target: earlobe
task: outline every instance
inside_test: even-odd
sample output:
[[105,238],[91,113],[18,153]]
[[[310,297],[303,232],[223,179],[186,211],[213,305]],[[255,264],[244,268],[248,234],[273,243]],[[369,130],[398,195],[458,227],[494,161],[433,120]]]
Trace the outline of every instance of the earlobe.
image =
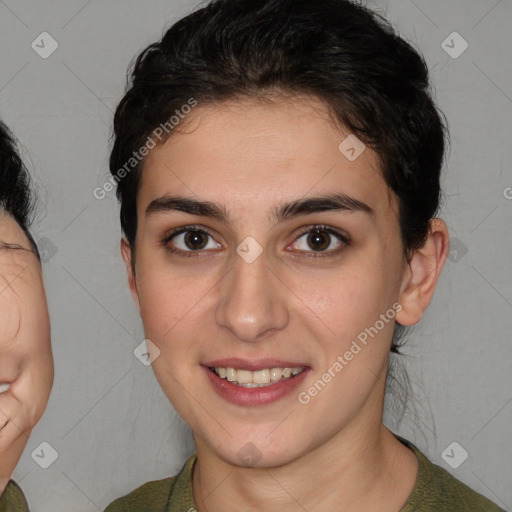
[[404,272],[399,301],[403,309],[397,313],[396,321],[403,325],[413,325],[419,321],[432,299],[438,279],[449,252],[449,238],[447,226],[441,219],[431,219],[428,236],[424,245],[413,254]]
[[125,238],[121,238],[120,247],[122,257],[125,264],[126,269],[127,273],[128,283],[132,297],[140,314],[140,304],[138,294],[135,272],[132,263],[132,250],[128,242]]

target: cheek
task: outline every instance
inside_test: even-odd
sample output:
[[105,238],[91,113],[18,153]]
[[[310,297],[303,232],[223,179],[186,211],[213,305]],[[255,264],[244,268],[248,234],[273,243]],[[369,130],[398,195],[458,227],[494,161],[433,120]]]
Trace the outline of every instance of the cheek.
[[17,355],[20,357],[21,366],[32,376],[33,385],[38,389],[33,391],[38,397],[43,397],[48,395],[53,382],[53,359],[51,347],[50,321],[46,304],[45,296],[41,294],[37,296],[33,296],[31,301],[24,302],[24,308],[19,331],[16,342],[18,349]]
[[140,311],[145,330],[146,336],[158,345],[166,345],[178,331],[198,313],[207,288],[203,279],[198,278],[192,279],[186,279],[177,275],[167,275],[163,272],[145,272],[143,280],[138,282],[138,286],[140,305]]
[[0,302],[0,348],[6,348],[11,345],[20,329],[21,317],[21,309],[17,301],[11,300],[6,300],[8,297],[4,297]]
[[388,304],[390,297],[383,278],[383,272],[375,268],[353,267],[347,266],[323,276],[318,274],[314,279],[307,277],[296,278],[294,287],[296,294],[306,307],[304,314],[308,311],[312,319],[316,318],[324,328],[333,337],[337,339],[345,339],[354,337],[363,329],[377,320],[380,314],[392,305]]

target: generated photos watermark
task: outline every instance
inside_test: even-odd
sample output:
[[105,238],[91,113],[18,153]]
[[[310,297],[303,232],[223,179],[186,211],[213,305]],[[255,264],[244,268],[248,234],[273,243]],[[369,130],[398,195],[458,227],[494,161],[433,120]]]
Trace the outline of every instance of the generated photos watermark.
[[370,338],[372,339],[389,323],[395,320],[396,314],[402,310],[402,305],[398,303],[394,303],[385,313],[381,314],[378,320],[371,326],[366,328],[358,334],[356,338],[352,342],[349,349],[337,357],[335,362],[324,372],[318,380],[305,391],[300,392],[297,397],[300,404],[306,405],[325,388],[328,383],[348,365],[350,361],[366,347]]
[[194,98],[190,98],[180,109],[176,109],[174,114],[165,122],[156,127],[148,137],[145,142],[138,150],[133,152],[132,155],[124,165],[116,171],[116,173],[103,183],[102,187],[96,187],[93,191],[93,195],[97,200],[102,200],[106,197],[108,193],[113,191],[116,185],[136,168],[149,153],[149,151],[153,149],[157,146],[158,142],[162,142],[170,133],[191,111],[198,103]]

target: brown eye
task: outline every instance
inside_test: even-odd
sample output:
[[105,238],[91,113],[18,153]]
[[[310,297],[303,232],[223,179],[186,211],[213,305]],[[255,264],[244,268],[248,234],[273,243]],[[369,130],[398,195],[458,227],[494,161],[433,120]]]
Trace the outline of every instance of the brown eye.
[[322,251],[328,248],[330,244],[331,240],[331,235],[323,231],[319,230],[315,230],[310,232],[307,238],[307,242],[310,248],[316,251]]
[[327,227],[318,226],[316,227],[311,227],[305,231],[298,237],[294,243],[294,248],[299,251],[306,253],[310,256],[315,255],[311,253],[322,253],[326,256],[335,254],[344,247],[348,245],[348,239],[343,235],[337,231]]
[[209,249],[218,249],[221,247],[207,231],[200,229],[186,229],[184,228],[168,236],[164,242],[170,249],[181,252],[181,253],[204,252]]
[[208,241],[208,236],[206,233],[199,231],[187,231],[184,237],[184,242],[187,247],[192,250],[198,250],[203,249],[206,245]]

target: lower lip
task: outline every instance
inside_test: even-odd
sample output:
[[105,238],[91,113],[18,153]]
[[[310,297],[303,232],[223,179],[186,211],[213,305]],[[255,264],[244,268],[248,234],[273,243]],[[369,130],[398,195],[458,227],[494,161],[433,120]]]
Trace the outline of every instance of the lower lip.
[[225,379],[221,378],[207,367],[203,367],[214,389],[221,397],[234,404],[246,406],[257,406],[272,403],[280,399],[289,394],[299,386],[304,380],[310,368],[304,369],[301,373],[293,377],[265,387],[248,388],[235,385]]

